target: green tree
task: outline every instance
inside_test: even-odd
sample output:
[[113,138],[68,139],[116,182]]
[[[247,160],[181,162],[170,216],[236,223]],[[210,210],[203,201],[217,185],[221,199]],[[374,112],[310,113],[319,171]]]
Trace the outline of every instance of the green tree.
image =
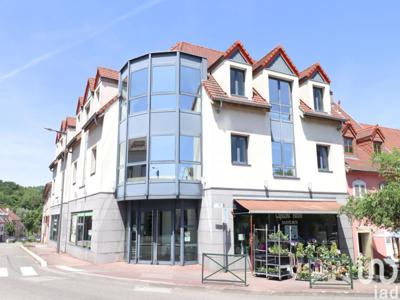
[[7,235],[10,236],[14,236],[15,232],[15,224],[12,222],[7,222],[5,225],[5,230]]
[[394,149],[390,152],[384,152],[374,155],[373,160],[374,164],[378,167],[379,174],[386,180],[384,186],[377,191],[369,192],[364,196],[359,198],[350,197],[346,205],[342,207],[341,211],[349,216],[358,220],[362,220],[369,224],[373,224],[379,227],[395,231],[400,230],[400,152],[398,149]]

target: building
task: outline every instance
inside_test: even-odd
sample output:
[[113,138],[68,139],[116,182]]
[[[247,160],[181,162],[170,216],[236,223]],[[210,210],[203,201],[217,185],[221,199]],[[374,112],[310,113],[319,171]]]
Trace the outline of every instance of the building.
[[347,190],[341,126],[345,119],[332,103],[329,77],[318,63],[300,72],[280,45],[258,60],[254,60],[238,40],[224,52],[180,41],[167,51],[150,53],[134,58],[125,63],[119,72],[98,68],[95,78],[88,80],[84,95],[78,99],[76,116],[63,121],[56,139],[56,157],[50,166],[53,172],[50,212],[49,243],[54,245],[60,234],[60,250],[96,262],[123,260],[134,263],[173,264],[199,263],[202,253],[240,252],[249,248],[251,228],[267,225],[287,231],[292,226],[293,238],[303,241],[337,241],[343,251],[353,255],[352,228],[347,219],[337,215],[337,210],[346,200]]
[[[8,208],[1,208],[0,206],[0,242],[4,242],[10,237],[20,237],[24,230],[24,227],[22,223],[20,218],[11,210]],[[10,236],[7,234],[6,225],[6,224],[10,222],[14,224],[15,230],[14,235]]]
[[43,192],[43,206],[42,215],[41,236],[41,242],[44,243],[48,243],[49,239],[49,234],[50,212],[51,202],[50,200],[51,198],[52,182],[48,182],[45,186]]
[[[350,196],[360,197],[369,192],[373,192],[379,190],[385,183],[385,179],[378,175],[377,166],[372,163],[372,155],[377,152],[386,151],[390,151],[394,148],[400,149],[400,129],[388,128],[377,125],[366,124],[358,122],[349,115],[344,110],[340,105],[336,105],[338,110],[344,115],[347,120],[342,129],[342,133],[344,138],[344,146],[347,175],[348,192]],[[356,258],[361,254],[369,258],[378,258],[380,259],[388,257],[395,259],[399,259],[400,237],[400,232],[396,233],[374,227],[362,222],[354,222],[353,227],[354,254]]]

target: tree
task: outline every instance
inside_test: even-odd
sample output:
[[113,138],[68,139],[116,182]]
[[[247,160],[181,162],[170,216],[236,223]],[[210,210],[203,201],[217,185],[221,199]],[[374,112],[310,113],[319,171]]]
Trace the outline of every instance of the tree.
[[390,152],[383,152],[374,155],[373,160],[374,164],[378,167],[378,172],[386,181],[383,187],[377,191],[369,192],[364,196],[359,198],[350,197],[346,205],[342,207],[341,211],[351,217],[369,224],[373,224],[379,227],[394,231],[400,230],[400,152],[398,149],[394,149]]
[[15,224],[12,222],[7,222],[5,225],[5,229],[7,236],[14,236],[15,232]]

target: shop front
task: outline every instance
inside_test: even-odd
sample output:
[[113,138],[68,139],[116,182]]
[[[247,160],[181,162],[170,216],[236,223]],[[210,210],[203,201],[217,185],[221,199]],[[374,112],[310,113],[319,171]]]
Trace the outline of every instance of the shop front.
[[188,200],[176,199],[174,200],[154,200],[132,201],[128,202],[127,220],[128,238],[128,261],[131,263],[156,264],[190,264],[197,263],[197,237],[199,200]]
[[289,236],[293,243],[300,242],[304,244],[310,242],[319,244],[336,242],[340,246],[338,212],[340,205],[334,201],[317,201],[313,200],[307,201],[281,200],[236,200],[234,212],[235,253],[252,253],[250,248],[252,235],[254,229],[267,229],[275,231],[279,228],[285,234]]

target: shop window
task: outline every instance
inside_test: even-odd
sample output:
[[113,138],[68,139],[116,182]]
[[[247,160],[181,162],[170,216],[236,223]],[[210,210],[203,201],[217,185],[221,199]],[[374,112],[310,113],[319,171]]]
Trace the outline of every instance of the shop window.
[[318,170],[323,171],[328,171],[329,169],[329,146],[317,145],[317,154]]
[[184,222],[184,258],[185,262],[192,261],[197,261],[197,226],[198,222],[197,217],[197,210],[194,208],[188,208],[183,210],[184,216],[183,214]]
[[245,94],[245,71],[240,69],[235,68],[231,68],[230,71],[230,87],[231,95],[242,96],[246,95]]
[[76,245],[81,247],[90,249],[91,245],[92,227],[92,219],[93,211],[83,212],[75,213],[71,214],[70,242]]
[[231,135],[231,158],[232,164],[247,164],[248,162],[248,156],[247,152],[248,146],[248,138],[247,136],[237,135]]
[[353,151],[353,138],[351,138],[345,137],[344,140],[344,149],[345,153],[353,153],[354,149]]
[[363,197],[366,193],[367,189],[366,188],[366,184],[364,181],[360,180],[356,180],[354,181],[353,182],[353,196],[357,198]]
[[58,236],[58,229],[59,215],[52,215],[51,218],[50,235],[50,240],[55,241],[57,240]]
[[314,106],[314,110],[318,112],[322,112],[324,111],[323,100],[323,90],[324,89],[315,87],[313,88]]
[[128,151],[127,174],[127,181],[140,181],[145,180],[146,175],[147,163],[146,164],[147,156],[147,137],[142,137],[140,138],[130,139],[128,145]]

